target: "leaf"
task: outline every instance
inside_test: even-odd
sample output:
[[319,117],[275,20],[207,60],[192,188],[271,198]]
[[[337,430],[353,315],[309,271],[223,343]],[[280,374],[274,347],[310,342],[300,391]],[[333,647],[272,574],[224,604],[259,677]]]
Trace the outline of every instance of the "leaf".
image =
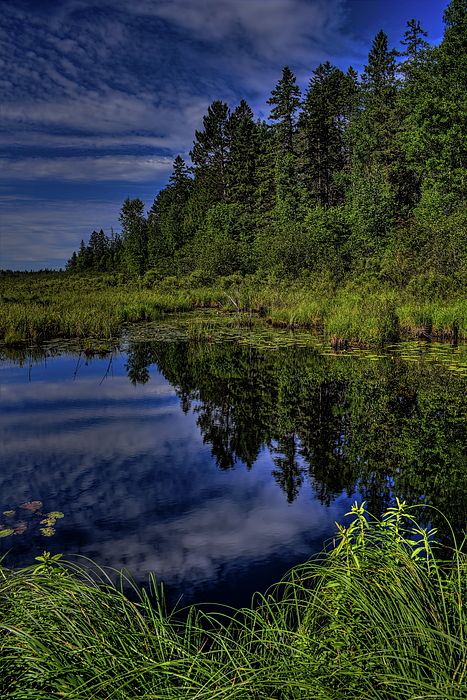
[[16,535],[23,534],[27,529],[27,525],[23,523],[20,523],[14,530],[14,534]]
[[55,535],[55,529],[51,527],[45,527],[40,529],[41,534],[48,537],[53,535],[54,533]]
[[45,516],[51,519],[59,519],[64,517],[64,513],[63,513],[59,511],[53,511],[49,513]]
[[8,511],[4,511],[3,514],[4,516],[11,517],[15,515],[15,511],[13,510],[6,510]]
[[34,501],[30,502],[26,502],[18,507],[25,509],[32,511],[37,510],[42,507],[43,503],[40,501]]
[[3,538],[10,535],[14,533],[14,530],[12,529],[4,529],[0,530],[0,538]]

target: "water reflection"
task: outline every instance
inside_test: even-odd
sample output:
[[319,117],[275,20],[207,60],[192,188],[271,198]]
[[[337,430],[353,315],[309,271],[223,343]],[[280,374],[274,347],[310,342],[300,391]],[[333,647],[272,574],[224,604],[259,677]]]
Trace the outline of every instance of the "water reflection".
[[125,566],[141,582],[150,570],[167,583],[173,598],[183,594],[186,601],[208,599],[245,604],[253,591],[274,582],[290,567],[321,548],[323,540],[334,534],[334,520],[342,521],[355,492],[360,492],[375,513],[385,508],[396,495],[411,502],[428,501],[448,513],[459,530],[465,527],[467,509],[466,380],[430,363],[408,363],[395,355],[368,362],[357,357],[326,357],[307,347],[267,350],[237,343],[209,344],[180,342],[132,343],[125,354],[116,350],[107,357],[84,357],[80,352],[13,359],[1,365],[2,398],[0,494],[0,512],[17,509],[18,504],[36,500],[44,503],[44,512],[62,511],[65,515],[47,542],[33,522],[20,534],[0,538],[0,544],[10,566],[28,564],[43,550],[81,553],[116,569]]
[[[131,347],[127,366],[138,374],[153,361],[175,388],[184,411],[189,411],[191,401],[198,402],[193,410],[204,442],[208,444],[219,468],[230,469],[240,460],[251,468],[261,450],[267,448],[273,459],[272,475],[291,504],[308,481],[321,504],[329,506],[339,494],[361,491],[373,513],[379,514],[391,503],[395,495],[410,502],[426,502],[437,506],[451,518],[457,530],[465,528],[467,509],[467,379],[421,357],[417,363],[408,362],[395,351],[379,357],[329,357],[309,348],[293,347],[266,351],[236,343],[222,344],[159,343]],[[437,526],[446,530],[441,518]]]

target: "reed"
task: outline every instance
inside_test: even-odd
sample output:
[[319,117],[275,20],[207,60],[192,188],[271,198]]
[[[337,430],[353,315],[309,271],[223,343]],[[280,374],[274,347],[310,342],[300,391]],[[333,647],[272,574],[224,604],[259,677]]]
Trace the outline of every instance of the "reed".
[[166,312],[184,312],[203,305],[196,293],[185,289],[168,290],[140,288],[140,284],[128,282],[118,286],[114,285],[114,276],[104,275],[80,277],[63,275],[57,278],[29,277],[23,279],[16,277],[2,280],[2,295],[0,303],[0,337],[5,343],[38,342],[56,337],[77,338],[93,337],[98,338],[108,338],[117,336],[125,323],[152,320]]
[[[16,572],[0,568],[0,697],[21,700],[61,697],[77,700],[101,699],[130,700],[156,698],[163,700],[191,699],[282,700],[330,699],[335,700],[406,700],[420,698],[451,700],[467,697],[467,620],[465,610],[467,587],[467,567],[461,544],[448,552],[435,542],[435,534],[420,527],[411,514],[413,508],[399,502],[378,520],[355,503],[348,527],[339,526],[335,538],[325,552],[291,571],[286,578],[263,595],[256,595],[251,607],[211,614],[195,607],[183,611],[167,611],[160,586],[150,577],[147,588],[141,590],[122,574],[117,585],[106,572],[65,562],[44,552],[37,565]],[[133,585],[133,603],[122,590]]]
[[162,314],[213,307],[232,312],[243,319],[245,313],[267,318],[272,325],[324,329],[334,343],[379,344],[396,340],[402,335],[452,339],[467,338],[467,304],[461,292],[451,298],[422,297],[419,288],[394,288],[375,278],[362,276],[348,279],[340,283],[324,274],[297,280],[287,280],[272,276],[264,277],[260,275],[220,277],[206,286],[195,286],[203,279],[193,273],[185,278],[168,277],[159,281],[127,280],[120,274],[18,274],[0,276],[0,340],[7,344],[32,343],[57,337],[76,338],[114,338],[120,334],[124,324],[155,320]]

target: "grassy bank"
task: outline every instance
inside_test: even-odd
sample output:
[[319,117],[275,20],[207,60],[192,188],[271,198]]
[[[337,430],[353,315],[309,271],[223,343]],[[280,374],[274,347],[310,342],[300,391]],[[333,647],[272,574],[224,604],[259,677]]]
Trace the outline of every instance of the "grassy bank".
[[323,698],[336,700],[434,698],[447,700],[467,697],[467,675],[466,560],[457,548],[447,554],[410,516],[410,509],[399,503],[379,520],[371,518],[362,507],[352,507],[353,522],[346,528],[340,527],[332,548],[298,568],[246,610],[226,610],[226,614],[209,614],[192,607],[184,616],[168,612],[153,580],[147,590],[137,591],[137,602],[132,602],[103,575],[100,580],[84,570],[44,555],[36,566],[15,572],[0,569],[0,690],[2,698],[27,700],[60,697],[76,700],[103,699],[198,699],[299,700]]
[[324,329],[334,343],[380,343],[408,336],[441,339],[467,338],[467,303],[466,290],[461,284],[449,286],[446,280],[424,276],[403,288],[370,274],[354,276],[341,283],[325,274],[293,281],[271,277],[231,275],[212,279],[197,273],[179,279],[171,277],[156,281],[148,275],[140,279],[127,279],[121,274],[90,273],[86,274],[50,273],[3,273],[0,278],[0,339],[8,344],[39,342],[55,337],[78,338],[116,338],[124,323],[153,320],[164,313],[189,311],[201,307],[214,307],[237,314],[240,320],[244,320],[244,314],[263,318],[273,325],[296,327],[316,327]]

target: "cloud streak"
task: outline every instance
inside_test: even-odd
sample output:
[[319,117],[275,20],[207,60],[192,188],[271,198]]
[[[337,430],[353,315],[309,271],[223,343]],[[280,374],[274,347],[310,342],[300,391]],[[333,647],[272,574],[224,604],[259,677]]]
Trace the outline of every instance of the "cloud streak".
[[[258,116],[268,117],[267,98],[279,79],[284,65],[289,65],[304,89],[315,66],[327,59],[345,70],[350,63],[360,70],[368,53],[368,30],[357,31],[351,20],[357,18],[362,27],[368,17],[378,18],[388,3],[374,0],[358,0],[41,0],[3,0],[0,36],[0,142],[3,154],[3,179],[15,198],[30,181],[52,188],[54,182],[109,182],[108,200],[114,181],[164,186],[171,163],[178,153],[187,160],[195,129],[202,128],[202,118],[212,100],[221,99],[234,108],[244,97]],[[399,16],[403,7],[414,16],[422,0],[392,0],[390,14]],[[25,221],[24,236],[18,237],[15,259],[25,259],[37,254],[27,250],[31,236]],[[66,148],[96,149],[71,158]],[[116,156],[112,149],[123,144],[129,147],[125,157]],[[14,147],[30,150],[24,161],[14,155]],[[154,147],[154,157],[140,154],[142,145]],[[39,149],[63,148],[65,152],[43,155]],[[92,228],[104,226],[106,203],[102,202],[102,223],[94,222]],[[81,225],[77,223],[74,247],[79,243]],[[63,216],[70,205],[64,202]]]
[[11,179],[66,179],[79,182],[118,181],[131,182],[145,182],[149,180],[168,178],[172,169],[173,158],[167,157],[106,156],[101,157],[69,158],[37,158],[14,161],[4,159],[1,166],[4,177]]

